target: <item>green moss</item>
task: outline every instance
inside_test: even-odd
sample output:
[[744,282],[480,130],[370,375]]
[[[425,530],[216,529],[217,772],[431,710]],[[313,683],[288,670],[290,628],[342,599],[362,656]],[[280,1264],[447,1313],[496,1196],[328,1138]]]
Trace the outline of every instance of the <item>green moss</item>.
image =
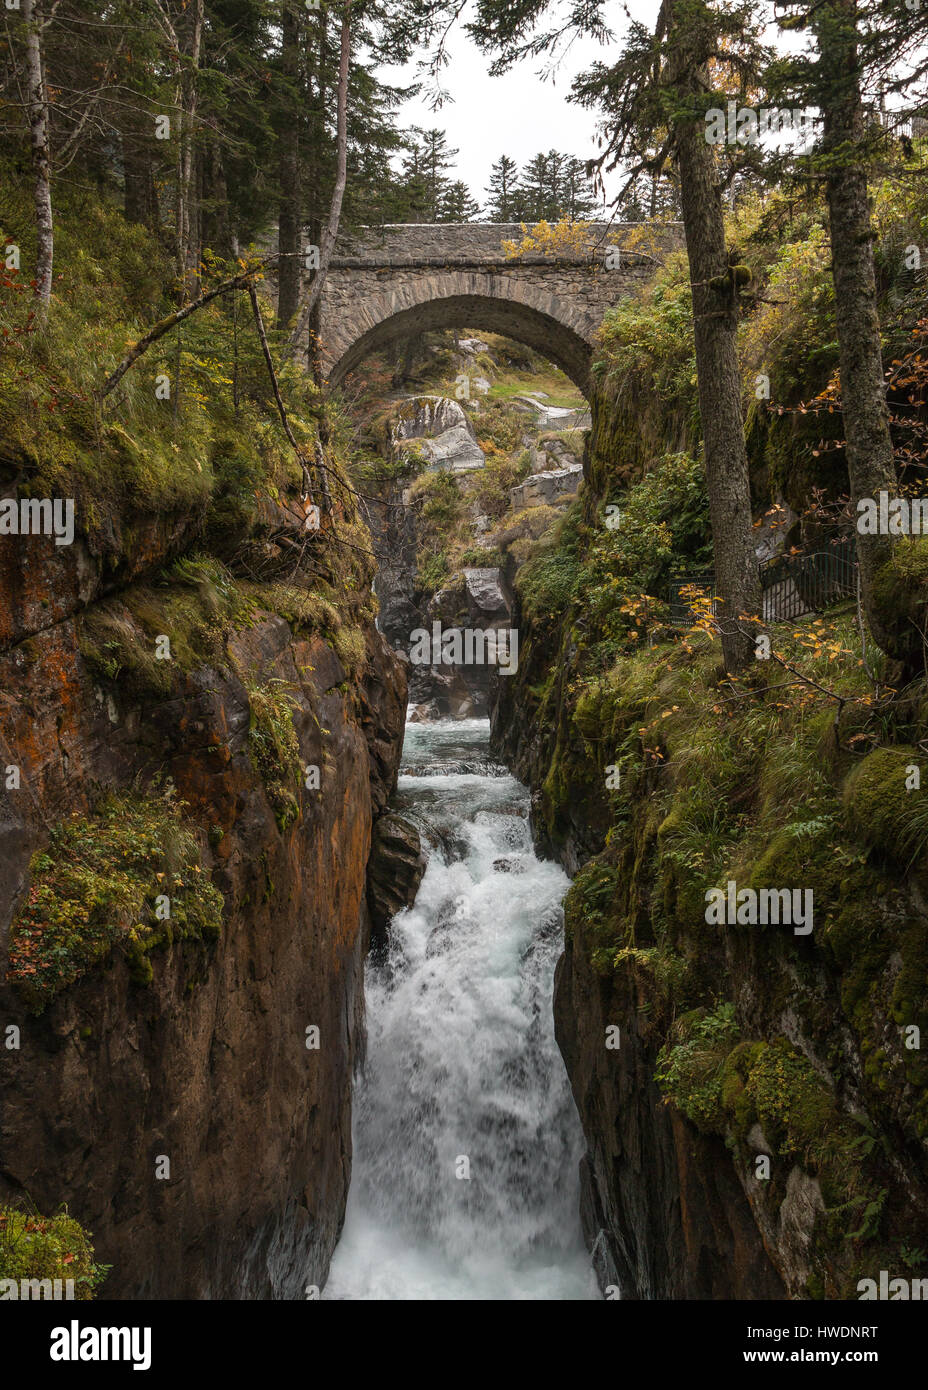
[[543,554],[531,559],[520,569],[517,580],[517,588],[521,599],[523,611],[530,620],[536,621],[557,618],[569,606],[574,596],[577,580],[577,567],[571,556],[560,551],[550,554]]
[[[510,503],[510,490],[522,482],[531,473],[531,456],[528,450],[523,450],[515,459],[505,454],[488,454],[484,468],[473,476],[473,484],[476,498],[480,511],[492,519],[508,518]],[[511,449],[518,440],[518,435],[512,445],[503,443],[499,447]]]
[[181,558],[165,571],[156,585],[127,588],[119,599],[96,604],[82,620],[79,639],[82,656],[97,677],[137,696],[163,697],[171,693],[178,673],[188,673],[205,664],[228,667],[225,639],[231,630],[251,624],[259,611],[253,594],[234,579],[226,567],[215,558],[200,554]]
[[482,547],[471,547],[463,552],[460,558],[460,564],[462,568],[495,568],[502,567],[505,563],[505,555],[501,550]]
[[327,633],[336,631],[340,625],[341,620],[337,606],[316,588],[311,589],[281,582],[270,584],[242,584],[242,589],[259,607],[283,617],[296,632],[314,632]]
[[367,646],[364,631],[358,627],[341,627],[334,633],[333,644],[336,652],[349,675],[354,677],[358,676],[366,665],[367,655]]
[[[128,957],[134,980],[145,984],[152,978],[148,953],[177,940],[215,941],[221,930],[223,899],[202,870],[197,842],[169,792],[104,798],[90,817],[75,815],[53,828],[47,848],[34,855],[30,865],[31,885],[10,929],[9,977],[36,1013],[41,1011],[55,994],[107,959],[117,946]],[[157,899],[168,899],[170,917],[163,918],[164,904]]]
[[710,1012],[700,1007],[678,1018],[657,1060],[656,1079],[667,1097],[701,1130],[726,1136],[732,1143],[742,1143],[757,1124],[774,1154],[799,1164],[819,1177],[826,1207],[840,1213],[856,1212],[866,1227],[856,1234],[859,1240],[877,1235],[876,1189],[864,1170],[864,1162],[874,1146],[868,1130],[839,1109],[834,1094],[803,1055],[782,1037],[771,1042],[740,1040],[732,1004],[723,1003]]
[[[109,1267],[94,1263],[94,1250],[87,1231],[63,1209],[51,1218],[3,1204],[0,1208],[0,1280],[62,1280],[62,1297],[72,1279],[74,1299],[87,1301],[94,1298],[95,1291],[106,1278]],[[55,1290],[32,1285],[30,1297],[51,1297]]]
[[299,707],[293,693],[293,687],[283,680],[273,679],[263,683],[252,681],[246,683],[250,709],[249,741],[254,764],[264,783],[281,834],[298,820],[301,814],[299,795],[303,773],[299,743],[293,723],[293,711]]
[[922,855],[928,842],[928,788],[907,788],[907,781],[911,783],[910,768],[919,768],[922,755],[913,747],[885,747],[874,750],[851,772],[844,786],[844,806],[852,829],[867,843],[898,862],[905,864]]
[[[907,644],[913,652],[921,647],[921,634],[928,595],[928,537],[921,536],[895,538],[887,559],[876,569],[872,585],[874,605],[881,621],[896,636],[898,643]],[[889,551],[890,542],[886,541],[886,550]]]
[[687,962],[680,956],[662,946],[645,948],[635,947],[622,947],[612,961],[612,970],[619,971],[631,967],[636,971],[638,978],[648,980],[651,999],[665,1008],[679,1003],[685,994],[688,969]]
[[724,1002],[711,1011],[699,1007],[679,1018],[658,1057],[655,1076],[665,1095],[702,1131],[721,1131],[724,1127],[723,1088],[723,1066],[739,1034],[732,1003]]
[[565,899],[565,934],[568,939],[580,932],[597,948],[607,953],[609,969],[616,950],[622,941],[621,923],[616,914],[617,891],[619,882],[619,873],[616,866],[599,860],[591,860],[579,870]]

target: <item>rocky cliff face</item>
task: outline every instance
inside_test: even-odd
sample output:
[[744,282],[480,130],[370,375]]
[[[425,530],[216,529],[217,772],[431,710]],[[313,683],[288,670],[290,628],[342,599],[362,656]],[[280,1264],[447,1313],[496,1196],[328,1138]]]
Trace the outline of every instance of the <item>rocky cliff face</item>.
[[[655,626],[645,644],[635,611],[605,638],[587,600],[589,576],[567,585],[597,543],[604,501],[616,487],[596,440],[616,437],[599,404],[586,469],[587,487],[556,548],[527,563],[514,586],[522,655],[516,680],[499,684],[490,749],[532,787],[532,822],[537,841],[576,875],[565,905],[565,950],[556,974],[555,1025],[588,1143],[583,1175],[583,1225],[603,1285],[618,1284],[624,1298],[854,1298],[859,1279],[922,1273],[928,1232],[925,1012],[928,948],[924,858],[899,849],[915,843],[902,771],[918,761],[911,742],[923,716],[911,704],[900,708],[887,743],[871,725],[868,705],[778,704],[725,702],[716,650]],[[800,936],[776,924],[708,924],[705,889],[732,880],[755,891],[800,885],[814,897],[814,930]],[[848,698],[853,702],[856,661],[848,661]]]
[[[0,657],[6,771],[0,826],[0,1016],[7,1045],[0,1053],[0,1193],[5,1201],[29,1197],[44,1211],[63,1203],[93,1233],[98,1259],[113,1266],[101,1297],[303,1297],[306,1284],[322,1285],[342,1221],[350,1171],[350,1088],[364,1045],[362,966],[369,927],[364,885],[372,828],[395,783],[406,703],[405,673],[367,617],[345,632],[331,603],[322,624],[312,586],[235,592],[236,613],[227,621],[230,592],[188,593],[207,651],[175,662],[160,686],[125,655],[160,627],[178,643],[177,627],[127,589],[106,607],[104,628],[120,661],[101,665],[100,625],[91,644],[98,573],[75,550],[28,562],[17,577],[26,588],[2,595],[16,621]],[[168,785],[200,850],[196,874],[206,874],[224,899],[218,939],[161,929],[141,969],[138,940],[151,935],[151,895],[146,897],[147,926],[134,927],[116,896],[120,864],[90,867],[69,863],[70,882],[92,897],[97,932],[109,931],[110,948],[82,956],[75,980],[34,1005],[24,912],[39,913],[38,880],[58,873],[71,826],[93,821],[101,789],[157,800]],[[171,884],[168,851],[154,886]],[[18,965],[8,979],[12,940]],[[76,947],[65,937],[61,958]]]
[[[581,1216],[584,1234],[602,1287],[618,1286],[624,1299],[784,1298],[784,1286],[765,1249],[722,1140],[697,1133],[678,1112],[666,1105],[653,1077],[659,1042],[648,1018],[647,997],[632,980],[615,977],[607,981],[590,966],[590,942],[581,936],[568,940],[555,977],[555,1028],[590,1148],[581,1166]],[[618,1048],[608,1050],[603,1044],[611,1027],[619,1026]]]

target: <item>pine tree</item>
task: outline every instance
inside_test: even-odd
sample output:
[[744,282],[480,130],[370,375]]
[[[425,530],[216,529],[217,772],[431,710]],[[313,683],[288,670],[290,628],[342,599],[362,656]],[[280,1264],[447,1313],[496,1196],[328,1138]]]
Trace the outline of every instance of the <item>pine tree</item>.
[[548,167],[548,158],[544,153],[539,153],[523,168],[520,179],[520,219],[533,222],[544,220],[550,221],[556,219],[557,213],[556,201],[551,197],[551,188]]
[[288,325],[296,311],[299,300],[301,277],[299,258],[301,234],[301,206],[300,123],[294,119],[292,105],[297,96],[300,56],[303,37],[301,31],[303,11],[293,0],[281,0],[281,73],[284,98],[278,109],[277,133],[279,152],[279,175],[281,192],[278,223],[278,249],[281,257],[278,269],[278,297],[277,322],[279,329]]
[[567,155],[552,149],[548,151],[545,161],[544,205],[546,209],[544,216],[551,221],[559,219],[563,212],[564,185],[570,161]]
[[448,172],[453,169],[458,150],[448,148],[446,135],[439,128],[423,132],[420,160],[426,195],[427,221],[433,222],[438,221],[443,200],[451,183]]
[[597,210],[598,201],[592,179],[587,172],[584,161],[571,157],[567,159],[562,172],[559,193],[559,212],[573,221],[587,219]]
[[429,222],[430,196],[427,175],[424,164],[422,146],[423,131],[416,127],[407,133],[404,143],[407,153],[402,161],[398,200],[402,212],[396,220],[408,222]]
[[485,212],[486,218],[489,222],[508,223],[515,221],[520,213],[518,167],[515,160],[504,154],[491,168],[487,189],[488,201]]
[[442,197],[437,218],[438,222],[461,223],[475,220],[480,212],[479,206],[470,193],[465,183],[459,179],[449,184]]

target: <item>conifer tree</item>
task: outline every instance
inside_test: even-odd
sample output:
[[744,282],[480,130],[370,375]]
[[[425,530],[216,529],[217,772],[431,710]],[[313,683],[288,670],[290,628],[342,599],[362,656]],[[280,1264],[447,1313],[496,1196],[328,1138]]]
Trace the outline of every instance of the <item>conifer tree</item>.
[[491,168],[487,190],[486,219],[491,222],[506,223],[513,222],[520,211],[519,194],[520,189],[518,167],[516,161],[503,153]]
[[449,184],[442,197],[437,218],[438,222],[461,223],[475,220],[479,214],[480,208],[470,193],[466,183],[460,180],[455,180]]

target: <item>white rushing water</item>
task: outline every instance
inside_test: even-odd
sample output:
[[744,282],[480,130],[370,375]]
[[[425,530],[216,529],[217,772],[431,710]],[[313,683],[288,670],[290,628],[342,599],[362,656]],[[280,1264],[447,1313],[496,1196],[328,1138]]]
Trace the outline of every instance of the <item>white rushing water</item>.
[[368,1060],[355,1092],[353,1173],[345,1225],[323,1296],[328,1299],[596,1299],[599,1294],[579,1229],[577,1169],[583,1146],[579,1123],[552,1031],[553,973],[561,941],[561,902],[569,881],[558,865],[536,859],[529,834],[527,793],[521,783],[486,762],[488,723],[469,719],[407,726],[397,809],[418,823],[429,858],[415,905],[393,919],[387,958],[369,962],[366,977]]

